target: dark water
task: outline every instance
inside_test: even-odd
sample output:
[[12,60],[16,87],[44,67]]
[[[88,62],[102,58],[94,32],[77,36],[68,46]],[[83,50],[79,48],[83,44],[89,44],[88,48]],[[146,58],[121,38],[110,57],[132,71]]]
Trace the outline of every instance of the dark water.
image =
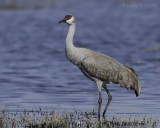
[[[108,85],[108,89],[109,89],[113,99],[108,109],[107,114],[123,113],[128,114],[149,114],[154,115],[160,112],[160,15],[159,17],[160,7],[156,5],[149,6],[145,5],[138,6],[141,3],[137,3],[137,6],[130,5],[125,5],[119,2],[94,1],[68,1],[66,2],[58,1],[55,7],[38,10],[31,9],[21,10],[0,10],[0,110],[6,109],[6,108],[12,111],[16,110],[18,106],[29,108],[35,105],[46,106],[55,106],[59,104],[62,109],[70,110],[74,108],[85,110],[97,109],[98,102],[98,93],[96,84],[86,78],[82,74],[77,67],[73,65],[66,59],[64,50],[65,44],[65,37],[69,26],[56,23],[63,18],[67,13],[71,13],[75,15],[77,22],[77,29],[75,37],[75,43],[77,46],[89,48],[106,54],[114,58],[120,62],[134,68],[138,75],[141,83],[141,95],[137,98],[133,92],[123,89],[118,85]],[[107,101],[107,97],[106,92],[102,89],[103,104],[102,109],[104,108]]]

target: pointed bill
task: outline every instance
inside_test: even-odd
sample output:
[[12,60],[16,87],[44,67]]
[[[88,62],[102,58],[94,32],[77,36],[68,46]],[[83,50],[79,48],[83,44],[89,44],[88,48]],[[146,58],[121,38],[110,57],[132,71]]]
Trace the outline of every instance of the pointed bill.
[[59,23],[65,23],[67,21],[64,19],[58,22]]

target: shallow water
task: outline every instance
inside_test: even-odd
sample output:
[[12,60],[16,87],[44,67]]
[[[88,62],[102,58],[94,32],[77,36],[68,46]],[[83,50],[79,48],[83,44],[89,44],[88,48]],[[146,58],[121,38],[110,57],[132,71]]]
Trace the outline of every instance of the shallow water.
[[[96,84],[89,80],[80,72],[78,68],[71,64],[65,57],[64,44],[68,27],[64,24],[58,24],[59,19],[60,20],[68,13],[74,14],[77,20],[77,29],[75,37],[75,45],[95,50],[111,56],[120,62],[133,68],[134,68],[138,75],[141,83],[141,95],[137,98],[133,91],[128,91],[117,85],[110,84],[108,87],[113,98],[111,103],[108,109],[107,114],[123,113],[128,114],[149,114],[153,115],[160,112],[160,57],[160,19],[159,14],[160,10],[160,6],[124,6],[124,4],[116,2],[96,1],[80,1],[76,2],[72,1],[65,2],[60,1],[52,8],[48,8],[37,10],[25,9],[27,10],[0,10],[0,111],[7,109],[14,112],[19,106],[24,107],[31,108],[35,105],[44,107],[55,106],[59,104],[62,109],[71,110],[74,108],[82,110],[88,110],[97,109],[98,103],[98,93]],[[102,109],[104,109],[107,99],[106,92],[102,89],[103,104]]]

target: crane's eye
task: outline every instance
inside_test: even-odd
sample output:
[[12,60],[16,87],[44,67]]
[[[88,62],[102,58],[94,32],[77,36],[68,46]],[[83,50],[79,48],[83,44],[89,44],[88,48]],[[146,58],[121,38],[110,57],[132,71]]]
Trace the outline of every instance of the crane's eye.
[[66,15],[65,18],[67,20],[71,19],[73,17],[70,15]]

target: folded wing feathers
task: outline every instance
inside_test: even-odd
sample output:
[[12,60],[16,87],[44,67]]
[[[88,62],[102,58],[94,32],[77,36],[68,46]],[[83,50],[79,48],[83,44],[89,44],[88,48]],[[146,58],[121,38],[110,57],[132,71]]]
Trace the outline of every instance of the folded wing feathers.
[[134,70],[133,69],[129,67],[124,65],[124,68],[122,70],[121,74],[120,74],[122,78],[122,80],[119,80],[119,85],[120,83],[121,87],[128,89],[134,90],[137,97],[138,96],[140,95],[140,91],[141,87],[140,83],[138,79],[138,77]]
[[84,58],[81,64],[81,69],[85,70],[91,77],[94,77],[103,81],[103,82],[110,83],[120,84],[122,88],[130,89],[135,91],[136,96],[139,96],[140,94],[140,92],[141,86],[137,75],[133,69],[127,66],[123,65],[122,65],[113,59],[107,56],[107,57],[101,54],[101,56],[96,56],[88,57]]

